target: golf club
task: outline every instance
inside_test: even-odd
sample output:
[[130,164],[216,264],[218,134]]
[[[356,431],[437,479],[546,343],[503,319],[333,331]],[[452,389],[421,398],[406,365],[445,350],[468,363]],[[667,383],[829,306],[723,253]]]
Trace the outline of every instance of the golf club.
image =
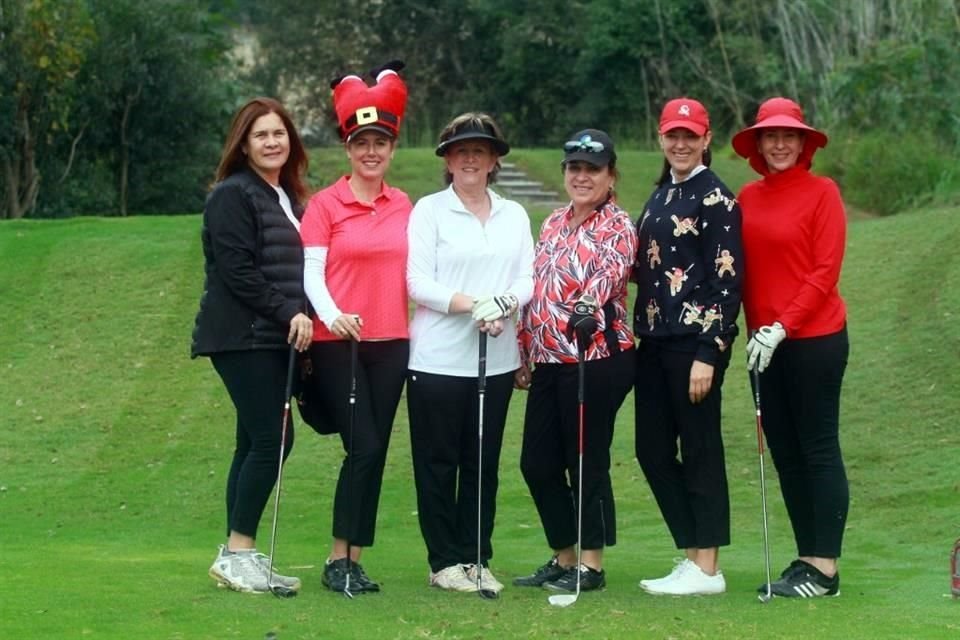
[[481,553],[482,527],[481,523],[482,509],[481,505],[482,495],[482,456],[484,416],[484,406],[486,379],[487,335],[485,331],[479,331],[478,385],[478,463],[477,480],[478,484],[477,493],[477,563],[476,584],[479,595],[485,599],[497,599],[499,595],[496,591],[482,589],[481,584],[483,568]]
[[763,433],[759,373],[756,365],[750,370],[754,389],[754,399],[756,411],[756,424],[759,459],[760,483],[762,514],[762,526],[766,581],[766,592],[759,595],[759,600],[763,603],[767,603],[773,598],[771,576],[771,567],[768,531],[768,518],[765,483],[764,448],[764,437]]
[[582,484],[584,441],[584,422],[585,366],[584,361],[586,347],[578,334],[577,338],[578,352],[578,388],[577,392],[578,402],[578,475],[577,480],[578,488],[577,511],[577,563],[576,567],[577,573],[576,590],[574,594],[559,594],[549,596],[548,600],[551,605],[561,607],[567,607],[577,602],[581,591],[582,557]]
[[353,468],[354,446],[354,431],[356,419],[357,384],[358,354],[358,340],[350,338],[350,380],[349,403],[348,442],[347,471],[348,480],[348,500],[350,515],[349,520],[346,557],[347,561],[347,571],[343,593],[345,597],[352,599],[353,595],[351,591],[352,559],[351,541],[349,534],[353,528]]
[[278,597],[285,598],[295,597],[298,593],[289,587],[273,583],[273,560],[276,547],[279,505],[282,482],[286,436],[290,413],[290,400],[292,393],[292,386],[296,353],[295,346],[290,344],[282,418],[280,448],[272,527],[270,552],[268,564],[268,586],[272,594]]

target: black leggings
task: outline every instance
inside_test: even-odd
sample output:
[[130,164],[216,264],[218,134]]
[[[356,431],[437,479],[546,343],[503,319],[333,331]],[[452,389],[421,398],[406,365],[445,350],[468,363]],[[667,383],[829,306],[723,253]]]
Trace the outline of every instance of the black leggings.
[[[278,472],[282,419],[288,358],[288,350],[250,350],[212,354],[211,361],[224,383],[236,409],[236,446],[228,476],[226,493],[227,535],[232,531],[255,538],[262,514],[271,492]],[[292,414],[288,423],[284,459],[288,456],[295,440]]]
[[845,328],[839,332],[821,337],[785,340],[775,352],[769,366],[760,376],[761,403],[763,427],[778,474],[782,493],[794,532],[798,555],[831,558],[840,558],[842,541],[849,504],[849,489],[839,442],[839,406],[841,386],[849,351],[847,332]]
[[310,351],[315,380],[322,405],[339,431],[345,456],[339,475],[334,501],[332,535],[360,547],[371,547],[374,542],[376,519],[388,446],[395,416],[404,383],[409,355],[409,340],[390,340],[386,341],[360,341],[358,348],[356,415],[351,444],[349,395],[350,391],[350,343],[346,341],[332,341],[314,342]]

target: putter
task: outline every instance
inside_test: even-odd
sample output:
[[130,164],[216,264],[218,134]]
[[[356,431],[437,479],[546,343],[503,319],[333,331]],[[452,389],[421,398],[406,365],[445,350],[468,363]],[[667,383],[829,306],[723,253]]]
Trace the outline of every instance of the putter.
[[585,354],[585,345],[578,334],[577,338],[578,350],[578,482],[577,517],[577,573],[576,590],[574,594],[558,594],[549,596],[548,601],[552,606],[567,607],[577,602],[581,592],[582,554],[582,483],[584,440],[584,410],[585,366],[584,362]]
[[484,406],[486,379],[487,333],[480,330],[479,335],[478,382],[478,466],[477,479],[478,483],[477,496],[478,503],[477,508],[477,568],[476,587],[481,598],[488,599],[496,599],[500,596],[496,591],[481,589],[481,582],[483,569],[481,554],[481,523],[482,509],[481,505],[482,493],[482,457],[484,414]]
[[279,505],[282,482],[286,435],[290,412],[290,400],[292,393],[292,387],[296,355],[295,346],[291,344],[289,351],[288,367],[284,399],[285,399],[282,416],[281,438],[272,527],[270,552],[268,564],[268,586],[272,594],[281,598],[289,598],[297,596],[297,592],[290,588],[282,585],[273,584],[273,560],[276,547]]
[[771,570],[770,551],[768,531],[768,515],[766,498],[764,456],[764,437],[763,433],[759,374],[756,364],[751,370],[751,376],[753,380],[754,392],[754,400],[756,411],[756,425],[758,446],[762,516],[762,526],[766,581],[766,592],[759,595],[758,599],[763,603],[767,603],[773,598],[771,576]]
[[[347,471],[348,475],[348,500],[350,507],[350,519],[352,522],[353,510],[353,467],[354,445],[354,430],[356,418],[357,384],[358,354],[358,340],[350,338],[350,379],[349,402],[348,443]],[[350,599],[354,597],[350,589],[350,581],[352,573],[352,553],[350,537],[347,537],[347,572],[343,594]]]

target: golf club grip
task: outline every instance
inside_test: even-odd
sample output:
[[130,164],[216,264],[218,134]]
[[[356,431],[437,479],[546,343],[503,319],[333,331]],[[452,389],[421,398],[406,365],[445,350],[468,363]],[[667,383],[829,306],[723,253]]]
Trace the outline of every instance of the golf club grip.
[[757,431],[758,451],[762,457],[764,450],[762,416],[760,389],[760,376],[756,364],[751,370],[751,376],[753,383],[753,391],[755,407]]
[[481,392],[485,391],[486,375],[487,347],[487,338],[488,336],[486,332],[480,331],[479,334],[479,340],[478,375],[478,387]]
[[284,397],[289,406],[289,400],[292,394],[292,390],[295,364],[296,362],[296,351],[295,346],[291,343],[289,350],[285,391]]

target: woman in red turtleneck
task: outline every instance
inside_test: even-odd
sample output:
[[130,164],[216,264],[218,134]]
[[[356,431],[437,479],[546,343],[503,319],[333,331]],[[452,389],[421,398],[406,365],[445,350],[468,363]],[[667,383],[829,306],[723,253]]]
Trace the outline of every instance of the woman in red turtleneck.
[[837,567],[849,503],[848,485],[839,443],[839,404],[841,385],[849,354],[845,305],[837,289],[845,245],[846,216],[839,191],[833,180],[810,173],[814,152],[827,144],[827,136],[806,124],[799,104],[784,98],[772,98],[761,105],[754,125],[735,135],[731,144],[763,178],[746,185],[738,197],[743,219],[742,235],[744,258],[743,306],[751,338],[747,346],[749,369],[755,369],[760,388],[764,430],[778,474],[783,497],[793,528],[798,556],[771,586],[773,594],[786,597],[838,596],[839,578]]

